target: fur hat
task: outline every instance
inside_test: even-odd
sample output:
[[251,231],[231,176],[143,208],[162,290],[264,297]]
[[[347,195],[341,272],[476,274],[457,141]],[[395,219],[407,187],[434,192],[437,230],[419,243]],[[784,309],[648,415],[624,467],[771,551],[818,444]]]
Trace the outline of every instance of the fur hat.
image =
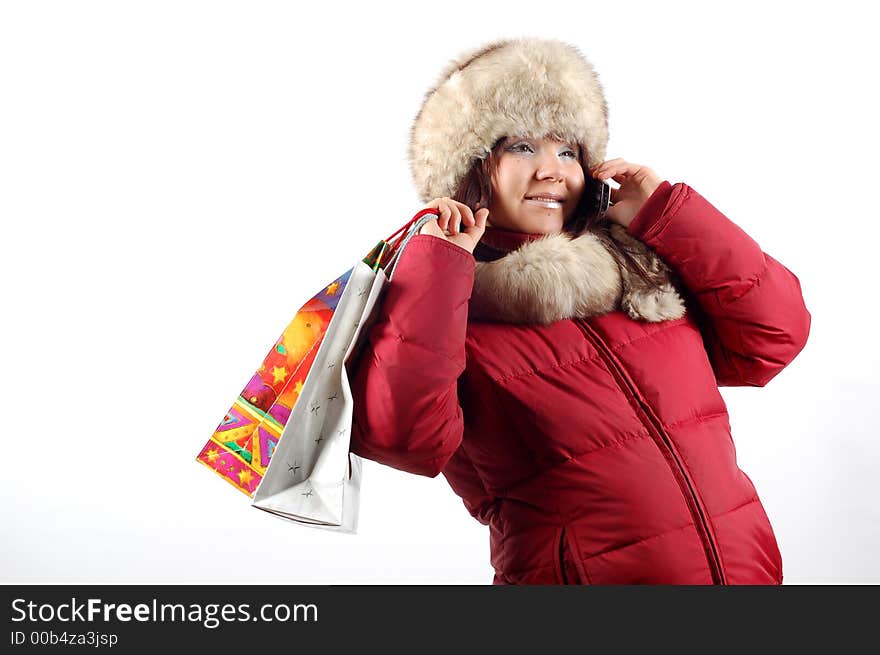
[[452,197],[476,158],[485,158],[499,138],[515,134],[536,138],[551,134],[568,141],[576,141],[586,146],[589,167],[604,161],[608,137],[608,111],[603,91],[594,68],[575,47],[556,39],[523,38],[495,40],[480,48],[463,53],[446,66],[434,88],[428,92],[411,129],[408,156],[411,170],[421,201],[428,202],[437,197]]

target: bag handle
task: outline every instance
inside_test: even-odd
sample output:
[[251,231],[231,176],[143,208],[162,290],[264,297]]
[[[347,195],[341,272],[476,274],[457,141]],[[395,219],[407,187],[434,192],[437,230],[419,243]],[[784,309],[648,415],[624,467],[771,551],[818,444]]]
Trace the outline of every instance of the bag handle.
[[424,215],[429,213],[439,218],[439,213],[437,209],[427,208],[428,209],[421,210],[410,220],[389,237],[384,240],[388,243],[392,243],[397,235],[400,234],[408,229],[418,220]]
[[405,230],[407,231],[404,236],[400,238],[400,245],[395,250],[385,267],[387,273],[388,281],[390,282],[394,273],[398,261],[411,238],[416,235],[424,224],[431,220],[438,219],[439,215],[437,210],[430,209],[421,211],[408,223],[390,237],[391,238]]

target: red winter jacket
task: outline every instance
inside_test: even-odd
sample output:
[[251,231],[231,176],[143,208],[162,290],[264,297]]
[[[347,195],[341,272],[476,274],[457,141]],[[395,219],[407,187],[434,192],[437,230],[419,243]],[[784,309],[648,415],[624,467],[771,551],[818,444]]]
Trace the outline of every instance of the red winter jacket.
[[467,320],[475,266],[472,253],[432,235],[414,235],[403,254],[353,374],[354,413],[351,448],[357,455],[412,473],[433,477],[442,472],[471,514],[490,528],[491,561],[496,571],[494,584],[782,584],[782,562],[774,533],[750,478],[738,468],[727,410],[717,386],[764,386],[804,348],[811,322],[797,278],[688,185],[662,183],[626,229],[629,234],[652,248],[681,279],[688,310],[682,318],[653,323],[633,319],[619,310],[589,319],[567,319],[541,326]]

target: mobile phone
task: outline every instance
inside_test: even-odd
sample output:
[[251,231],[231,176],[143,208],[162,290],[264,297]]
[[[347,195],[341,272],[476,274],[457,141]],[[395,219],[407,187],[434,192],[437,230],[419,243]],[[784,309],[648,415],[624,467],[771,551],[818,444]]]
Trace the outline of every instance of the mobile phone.
[[593,217],[598,216],[601,221],[612,204],[611,201],[611,192],[613,187],[603,181],[588,176],[585,180],[581,209],[581,218],[575,223],[571,225],[568,229],[578,233],[584,229],[589,217]]
[[604,182],[599,180],[594,180],[598,182],[597,199],[597,207],[599,215],[603,216],[607,211],[611,205],[611,186]]

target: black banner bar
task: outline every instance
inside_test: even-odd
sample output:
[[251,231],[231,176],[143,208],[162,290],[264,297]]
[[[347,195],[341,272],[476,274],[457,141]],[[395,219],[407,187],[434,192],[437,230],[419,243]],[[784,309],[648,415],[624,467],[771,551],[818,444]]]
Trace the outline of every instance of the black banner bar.
[[0,653],[90,648],[95,651],[146,652],[187,647],[210,653],[269,653],[310,648],[315,653],[351,652],[356,649],[424,650],[485,647],[512,652],[543,651],[556,645],[572,645],[587,652],[600,642],[621,648],[643,644],[681,649],[690,644],[713,649],[720,644],[762,650],[776,640],[787,648],[802,642],[809,650],[863,648],[876,641],[869,633],[880,608],[880,586],[683,587],[663,586],[593,587],[411,586],[338,586],[11,585],[0,587],[6,622]]

